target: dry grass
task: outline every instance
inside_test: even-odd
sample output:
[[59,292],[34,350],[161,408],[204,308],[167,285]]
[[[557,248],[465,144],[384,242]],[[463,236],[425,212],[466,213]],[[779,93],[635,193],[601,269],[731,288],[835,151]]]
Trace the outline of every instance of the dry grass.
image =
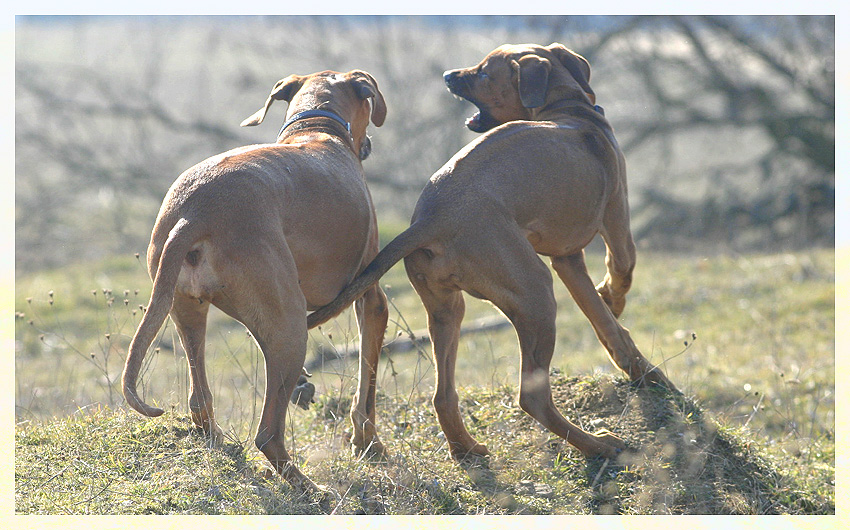
[[348,422],[343,412],[347,404],[326,396],[310,410],[291,415],[292,448],[302,470],[333,491],[336,499],[326,506],[296,493],[277,478],[265,479],[266,461],[253,449],[232,441],[219,448],[210,448],[185,415],[174,413],[148,420],[122,410],[85,411],[56,422],[18,426],[16,434],[16,511],[20,513],[185,514],[267,514],[271,513],[400,514],[825,514],[835,513],[832,467],[823,463],[808,468],[805,475],[766,457],[760,445],[744,432],[719,425],[690,400],[661,391],[635,388],[624,381],[606,376],[582,378],[554,377],[555,396],[564,411],[590,428],[606,427],[623,436],[630,448],[616,461],[584,459],[560,439],[549,434],[515,406],[513,389],[466,389],[462,394],[462,412],[473,435],[490,447],[492,457],[459,465],[450,459],[428,400],[380,396],[379,407],[383,438],[392,453],[384,462],[369,462],[352,457],[344,440]]
[[[834,252],[822,249],[808,253],[710,258],[643,253],[624,321],[644,353],[663,366],[688,399],[630,387],[614,374],[588,324],[559,286],[559,337],[552,374],[560,411],[589,430],[606,427],[622,436],[635,450],[616,462],[588,461],[539,426],[515,406],[517,348],[512,329],[465,336],[459,352],[458,381],[463,393],[462,411],[470,431],[494,453],[485,466],[458,466],[449,459],[430,401],[434,368],[427,350],[383,356],[379,369],[379,432],[393,454],[386,464],[367,463],[351,458],[345,438],[356,370],[352,360],[329,362],[313,372],[319,401],[309,411],[293,410],[287,442],[307,474],[338,492],[337,513],[582,513],[833,513],[835,509]],[[285,484],[264,479],[257,471],[266,461],[251,445],[262,399],[262,359],[243,327],[217,314],[208,331],[208,360],[219,421],[230,431],[231,445],[211,452],[185,419],[187,371],[171,325],[167,326],[151,353],[141,382],[148,400],[171,410],[163,419],[147,420],[123,411],[118,381],[127,346],[150,288],[141,266],[133,258],[19,278],[16,305],[16,510],[29,513],[315,513],[321,508],[295,496]],[[424,326],[421,306],[399,269],[383,278],[394,304],[389,337]],[[341,348],[357,340],[350,314],[311,334],[310,348]],[[471,301],[466,321],[494,313],[489,306]],[[602,259],[590,255],[591,274],[598,277]]]

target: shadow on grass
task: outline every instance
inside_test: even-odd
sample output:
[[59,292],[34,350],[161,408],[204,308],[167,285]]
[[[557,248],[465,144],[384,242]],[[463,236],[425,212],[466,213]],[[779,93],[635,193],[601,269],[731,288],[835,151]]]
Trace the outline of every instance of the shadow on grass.
[[491,469],[489,458],[471,455],[458,461],[458,465],[466,472],[470,480],[479,492],[492,499],[497,506],[512,513],[521,514],[528,513],[528,507],[518,501],[514,495],[514,487],[506,484],[499,480],[496,472]]
[[626,440],[630,448],[613,463],[596,460],[587,462],[586,477],[593,491],[593,512],[602,514],[619,513],[729,514],[750,515],[783,514],[816,514],[835,513],[834,500],[812,500],[800,494],[791,481],[755,452],[748,441],[725,432],[690,399],[680,394],[654,388],[636,388],[625,380],[602,381],[600,392],[594,393],[601,414]]

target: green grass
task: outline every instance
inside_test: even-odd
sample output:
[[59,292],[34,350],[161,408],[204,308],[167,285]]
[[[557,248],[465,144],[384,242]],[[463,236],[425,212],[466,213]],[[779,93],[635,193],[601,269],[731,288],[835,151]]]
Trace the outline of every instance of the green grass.
[[[695,256],[640,252],[634,285],[622,319],[637,344],[693,401],[677,403],[662,397],[646,403],[675,409],[675,427],[631,420],[607,426],[643,449],[643,460],[606,468],[594,484],[599,469],[538,427],[514,405],[518,366],[517,343],[512,328],[462,337],[456,378],[463,391],[468,428],[495,453],[488,470],[466,470],[450,462],[440,441],[438,424],[428,403],[435,378],[429,351],[384,355],[379,368],[379,431],[395,458],[385,467],[352,460],[342,439],[357,371],[353,359],[329,362],[313,373],[319,400],[312,410],[291,413],[292,446],[304,470],[314,479],[348,495],[337,513],[376,510],[391,513],[829,513],[834,510],[835,260],[832,249],[804,253],[736,256]],[[133,256],[16,278],[16,507],[19,512],[80,513],[312,513],[320,508],[294,496],[284,484],[259,478],[256,469],[264,460],[251,445],[262,401],[263,361],[243,326],[214,311],[208,332],[208,364],[218,418],[233,442],[222,451],[193,451],[204,444],[185,420],[188,381],[184,359],[171,323],[164,328],[149,355],[140,383],[145,398],[170,410],[164,417],[151,421],[123,411],[119,380],[128,344],[150,292],[150,282],[142,264]],[[624,417],[631,390],[623,386],[588,323],[558,282],[558,340],[552,368],[565,390],[558,405],[567,416],[583,425]],[[424,311],[399,266],[382,279],[392,302],[388,338],[424,328]],[[357,340],[353,318],[349,312],[310,334],[308,360],[319,347],[341,349]],[[701,477],[687,479],[680,446],[665,450],[664,431],[682,436],[696,429],[701,455]],[[140,501],[131,492],[158,471],[180,473],[176,462],[187,462],[171,493],[153,484]],[[604,416],[588,397],[610,380],[620,400]],[[468,298],[466,322],[497,313],[490,305]],[[140,459],[126,474],[104,455],[134,454]],[[178,499],[184,486],[210,502],[203,506]],[[217,495],[204,496],[212,478],[197,469],[219,470]],[[602,277],[602,255],[587,255],[593,279]],[[55,495],[29,492],[47,480],[64,488]],[[132,446],[134,433],[148,428],[160,433]],[[166,460],[156,463],[159,444],[173,444]],[[43,462],[28,454],[28,448],[45,455]],[[739,485],[750,482],[764,497]]]
[[154,421],[142,421],[124,411],[115,412],[103,409],[85,412],[35,428],[18,429],[16,436],[16,509],[19,513],[48,514],[116,514],[120,513],[157,514],[169,513],[200,514],[268,513],[277,510],[287,513],[303,513],[304,507],[290,503],[282,507],[269,495],[263,495],[257,480],[246,480],[246,470],[250,471],[249,456],[237,444],[230,444],[219,450],[211,450],[205,439],[196,432],[187,416]]
[[834,514],[833,468],[824,461],[796,471],[764,453],[762,445],[743,429],[719,425],[691,401],[654,390],[636,389],[621,379],[603,376],[580,378],[554,377],[554,392],[561,404],[582,418],[621,433],[631,448],[616,461],[586,460],[515,407],[512,388],[463,390],[462,411],[472,434],[489,445],[492,455],[488,460],[460,465],[450,459],[428,400],[379,395],[379,416],[390,455],[384,462],[370,462],[353,457],[344,442],[347,420],[339,414],[340,400],[325,395],[308,411],[296,411],[290,418],[290,446],[301,469],[333,492],[334,499],[327,506],[293,491],[275,475],[269,475],[262,455],[234,440],[212,448],[184,414],[169,414],[152,420],[121,410],[93,409],[51,422],[19,425],[16,431],[16,512],[21,513],[84,514],[360,514]]

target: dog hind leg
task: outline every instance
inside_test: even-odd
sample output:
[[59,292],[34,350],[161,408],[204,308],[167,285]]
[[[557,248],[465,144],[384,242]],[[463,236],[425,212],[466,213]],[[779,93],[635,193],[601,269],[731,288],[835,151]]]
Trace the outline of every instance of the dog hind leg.
[[253,253],[240,255],[238,260],[224,256],[216,261],[216,270],[223,269],[219,277],[232,279],[226,290],[216,294],[215,303],[222,303],[226,312],[244,324],[253,336],[264,356],[266,379],[264,401],[255,439],[256,446],[265,455],[276,471],[296,489],[305,492],[318,492],[318,487],[296,468],[284,445],[286,413],[290,398],[299,378],[306,355],[307,332],[306,321],[306,301],[299,285],[296,265],[284,239],[277,239],[272,235],[265,238],[256,234]]
[[[428,328],[431,339],[436,371],[436,386],[432,401],[451,453],[456,460],[462,460],[471,455],[483,456],[489,454],[487,448],[475,440],[466,429],[459,410],[459,401],[455,383],[455,366],[461,326],[465,311],[465,305],[462,293],[455,288],[450,288],[440,285],[437,280],[440,275],[439,266],[435,267],[433,256],[418,251],[405,258],[405,266],[409,279],[420,297],[426,310]],[[444,261],[444,257],[438,255],[437,263]]]
[[514,266],[519,265],[523,274],[510,274],[512,285],[506,285],[489,299],[513,322],[519,340],[521,359],[519,403],[521,408],[549,430],[567,441],[588,457],[599,456],[614,458],[625,448],[624,441],[607,431],[601,431],[595,434],[588,433],[565,418],[557,409],[552,396],[549,375],[549,370],[554,351],[556,331],[555,323],[556,309],[551,274],[546,266],[530,247],[522,253],[525,263],[518,263],[519,252],[510,252]]
[[255,440],[256,447],[265,455],[277,472],[295,488],[307,492],[313,492],[318,490],[317,486],[296,468],[284,444],[285,432],[285,418],[290,396],[297,383],[305,355],[306,341],[306,315],[301,323],[290,317],[277,313],[281,317],[276,330],[254,324],[249,327],[265,357],[266,383],[264,402]]
[[221,441],[222,431],[215,421],[213,407],[213,397],[209,387],[205,366],[205,333],[209,304],[205,302],[199,304],[197,299],[177,293],[170,314],[174,322],[182,345],[186,353],[190,377],[189,409],[194,424],[217,442]]

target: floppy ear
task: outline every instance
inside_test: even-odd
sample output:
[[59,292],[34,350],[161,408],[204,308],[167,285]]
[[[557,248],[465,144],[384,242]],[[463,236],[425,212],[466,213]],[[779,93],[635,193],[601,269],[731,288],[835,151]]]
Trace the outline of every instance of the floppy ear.
[[262,122],[272,103],[276,100],[283,100],[289,102],[301,87],[303,82],[303,76],[291,75],[278,81],[273,88],[265,103],[264,107],[243,121],[240,125],[242,127],[259,125]]
[[590,66],[588,61],[580,55],[568,49],[560,43],[553,43],[547,48],[570,73],[585,93],[592,104],[596,103],[595,94],[589,85],[590,75]]
[[372,98],[372,105],[371,120],[375,125],[379,127],[384,123],[387,112],[387,107],[384,97],[378,88],[376,80],[371,75],[364,71],[356,70],[351,73],[356,75],[355,80],[355,89],[359,98],[363,99]]
[[525,108],[535,108],[543,106],[545,102],[545,98],[548,87],[548,79],[551,68],[551,63],[546,59],[532,54],[521,57],[518,61],[512,61],[512,66],[517,74],[518,78],[518,89],[521,102]]

